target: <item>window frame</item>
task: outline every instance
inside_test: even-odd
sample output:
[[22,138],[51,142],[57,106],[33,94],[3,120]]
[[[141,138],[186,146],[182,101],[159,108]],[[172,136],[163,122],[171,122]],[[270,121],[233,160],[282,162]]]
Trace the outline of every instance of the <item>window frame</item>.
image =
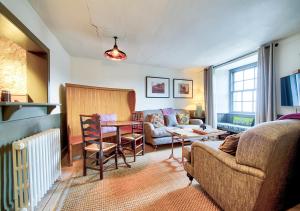
[[[257,62],[253,62],[255,63],[252,63],[245,65],[232,69],[229,70],[229,75],[230,73],[229,80],[230,78],[229,86],[230,94],[229,105],[230,113],[243,114],[250,114],[252,115],[256,113],[254,112],[245,112],[241,111],[239,112],[233,111],[233,95],[235,91],[234,90],[234,77],[233,79],[234,73],[239,72],[252,68],[256,68],[256,72],[257,70]],[[256,91],[257,89],[257,75],[254,77],[255,81],[255,88],[253,89],[246,89],[241,90],[241,92],[248,91]],[[243,77],[243,82],[245,81]],[[256,99],[255,101],[252,102],[256,102]],[[252,79],[247,79],[250,80]],[[242,100],[241,102],[243,102]]]

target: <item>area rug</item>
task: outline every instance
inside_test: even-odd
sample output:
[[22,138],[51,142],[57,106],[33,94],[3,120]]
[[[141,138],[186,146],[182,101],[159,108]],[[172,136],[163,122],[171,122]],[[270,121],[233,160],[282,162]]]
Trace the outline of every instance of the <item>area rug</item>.
[[[183,168],[176,160],[168,159],[170,149],[157,151],[148,153],[144,156],[138,157],[136,162],[131,162],[132,168],[121,167],[117,170],[112,169],[104,173],[104,179],[100,182],[98,173],[94,171],[89,171],[87,176],[83,177],[78,175],[72,178],[69,187],[65,192],[64,199],[60,209],[65,211],[72,210],[103,210],[108,211],[149,210],[194,210],[201,211],[220,210],[219,208],[200,187],[198,183],[194,181],[191,186],[188,186],[189,181]],[[176,156],[180,157],[180,149],[176,149]]]

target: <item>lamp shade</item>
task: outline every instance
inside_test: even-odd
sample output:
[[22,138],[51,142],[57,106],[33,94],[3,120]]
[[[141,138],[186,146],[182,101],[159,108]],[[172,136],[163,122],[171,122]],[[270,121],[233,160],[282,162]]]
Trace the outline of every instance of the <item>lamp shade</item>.
[[110,49],[106,51],[105,50],[104,56],[108,59],[117,61],[121,61],[126,59],[127,57],[126,53],[122,52],[124,51],[119,50],[118,46],[117,45],[117,41],[118,37],[115,36],[114,39],[115,39],[115,43],[112,49]]

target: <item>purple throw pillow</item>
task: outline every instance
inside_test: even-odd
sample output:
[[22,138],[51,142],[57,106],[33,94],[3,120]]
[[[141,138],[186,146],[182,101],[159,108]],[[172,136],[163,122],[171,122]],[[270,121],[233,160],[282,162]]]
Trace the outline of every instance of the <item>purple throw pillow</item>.
[[296,119],[300,120],[300,113],[294,113],[290,114],[284,115],[279,118],[279,120],[292,119]]
[[[99,114],[101,122],[114,121],[118,120],[117,119],[117,115],[115,114]],[[102,127],[101,129],[102,133],[107,133],[114,132],[116,131],[116,127]]]
[[172,108],[165,108],[160,110],[162,111],[162,112],[164,116],[166,115],[170,115],[175,114],[175,110]]

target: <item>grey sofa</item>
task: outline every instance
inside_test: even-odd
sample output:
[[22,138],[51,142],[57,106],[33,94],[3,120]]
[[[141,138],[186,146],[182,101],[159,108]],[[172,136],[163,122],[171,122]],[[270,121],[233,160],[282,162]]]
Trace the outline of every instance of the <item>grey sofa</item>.
[[191,179],[195,178],[206,192],[225,210],[238,211],[242,210],[246,211],[255,210],[261,211],[270,210],[284,210],[295,205],[300,199],[299,188],[300,138],[300,120],[279,120],[258,125],[248,130],[242,135],[238,144],[236,157],[219,150],[218,147],[222,142],[218,141],[196,142],[192,144],[191,148],[184,147],[184,157],[188,161],[184,163],[184,167]]
[[[170,133],[166,132],[167,127],[155,128],[152,123],[148,122],[147,123],[148,119],[147,117],[149,114],[160,113],[162,114],[162,111],[159,109],[155,110],[150,110],[138,111],[143,113],[144,121],[144,125],[145,139],[146,143],[150,144],[155,148],[159,145],[168,144],[172,141]],[[198,119],[190,119],[190,124],[188,125],[178,125],[178,127],[183,128],[191,127],[194,128],[199,128],[201,124],[203,124],[202,120]],[[176,114],[177,113],[189,113],[189,111],[188,110],[180,109],[175,109]]]

